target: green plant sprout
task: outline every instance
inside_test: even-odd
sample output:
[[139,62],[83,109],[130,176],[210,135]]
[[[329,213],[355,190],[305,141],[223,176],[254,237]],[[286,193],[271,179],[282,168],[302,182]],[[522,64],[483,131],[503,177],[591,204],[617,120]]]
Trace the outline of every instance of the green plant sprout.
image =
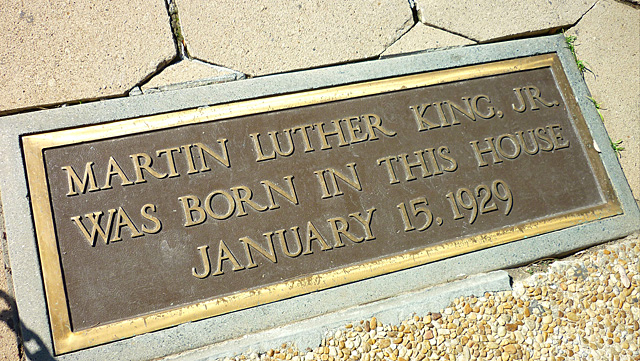
[[[614,141],[610,138],[609,138],[611,146],[617,156],[620,157],[622,156],[621,152],[626,149],[620,145],[624,142],[621,140]],[[600,117],[601,120],[604,124],[604,117],[601,111],[601,109],[605,109],[606,108],[602,108],[601,104],[591,97],[587,97],[593,104]]]
[[532,275],[536,272],[545,272],[548,268],[550,264],[557,260],[558,259],[552,258],[546,258],[539,260],[532,263],[526,266],[524,270],[529,274]]
[[600,103],[598,103],[595,99],[591,97],[587,97],[593,104],[595,107],[600,117],[602,122],[604,123],[604,118],[600,110],[600,109],[604,109],[606,108],[602,108]]
[[611,146],[615,153],[618,157],[622,157],[622,156],[621,152],[626,149],[621,145],[623,142],[623,140],[620,140],[614,141],[610,138],[609,137]]
[[562,29],[562,32],[565,38],[565,42],[566,42],[568,48],[572,54],[579,70],[583,75],[586,71],[592,72],[590,71],[592,70],[588,69],[589,64],[585,61],[578,59],[575,49],[575,45],[574,44],[577,39],[577,36],[571,35],[567,35]]

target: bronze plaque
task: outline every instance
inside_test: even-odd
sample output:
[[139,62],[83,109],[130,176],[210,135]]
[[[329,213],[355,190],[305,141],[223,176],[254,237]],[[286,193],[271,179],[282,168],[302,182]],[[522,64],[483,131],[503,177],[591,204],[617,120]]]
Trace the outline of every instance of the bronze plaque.
[[27,136],[23,140],[46,292],[56,350],[61,353],[367,278],[590,221],[622,212],[557,58],[553,54],[355,84]]

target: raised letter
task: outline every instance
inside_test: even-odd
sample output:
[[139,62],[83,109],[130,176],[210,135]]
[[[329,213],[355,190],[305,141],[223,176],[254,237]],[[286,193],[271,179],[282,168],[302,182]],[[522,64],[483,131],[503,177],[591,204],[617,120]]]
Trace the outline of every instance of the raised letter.
[[105,244],[109,244],[109,235],[113,219],[113,216],[116,211],[115,209],[108,209],[108,218],[106,227],[103,229],[99,224],[101,216],[103,215],[103,212],[95,212],[84,215],[86,219],[87,218],[91,221],[92,227],[91,233],[88,232],[81,220],[82,218],[81,216],[77,216],[70,218],[76,225],[80,230],[85,237],[89,244],[94,248],[96,240],[96,236],[98,233],[103,240]]
[[276,255],[275,255],[273,243],[270,237],[266,237],[269,249],[269,252],[264,248],[260,247],[257,243],[248,237],[243,237],[238,240],[243,243],[247,259],[249,260],[249,264],[246,267],[247,269],[256,267],[258,266],[254,261],[252,256],[251,249],[252,248],[257,251],[273,263],[277,263]]
[[191,151],[191,147],[194,145],[184,145],[180,148],[184,149],[185,153],[185,157],[187,161],[188,166],[188,170],[187,174],[191,174],[198,173],[198,171],[195,167],[195,165],[192,152]]
[[[184,227],[188,227],[199,224],[203,223],[206,219],[206,214],[204,210],[200,205],[200,201],[199,198],[193,195],[186,195],[178,198],[182,205],[183,210],[185,219]],[[195,221],[192,215],[194,211],[199,214],[199,218]],[[190,205],[190,202],[193,202],[193,205]]]
[[257,155],[256,163],[257,162],[258,162],[266,160],[275,159],[276,156],[274,151],[267,155],[265,155],[262,149],[259,138],[260,134],[261,133],[252,133],[248,135],[252,138],[254,146],[254,149]]
[[324,251],[332,249],[332,247],[328,244],[320,233],[311,221],[308,221],[307,228],[307,233],[304,255],[312,254],[311,243],[314,240],[319,242],[321,246],[321,250]]
[[296,133],[300,129],[301,133],[304,143],[305,149],[304,147],[304,152],[309,152],[314,151],[314,149],[311,144],[307,131],[307,129],[312,129],[315,127],[312,125],[304,125],[302,126],[293,127],[292,129],[293,133]]
[[459,124],[459,122],[455,112],[452,110],[456,110],[463,115],[473,121],[476,121],[476,117],[474,113],[470,103],[470,99],[466,97],[463,97],[462,100],[466,107],[466,109],[463,109],[462,106],[458,105],[455,103],[450,101],[444,102],[445,108],[454,120],[451,124]]
[[386,129],[382,125],[382,120],[378,115],[374,114],[366,114],[361,116],[362,120],[364,121],[367,126],[369,135],[369,140],[377,140],[378,137],[373,129],[376,129],[386,136],[391,137],[396,135],[396,132]]
[[[503,134],[498,137],[496,142],[498,153],[503,157],[509,159],[515,159],[520,155],[521,149],[520,145],[517,140],[516,136],[506,133],[508,134]],[[512,154],[508,154],[503,147],[503,140],[507,139],[511,142],[514,149]]]
[[517,108],[515,104],[512,104],[512,107],[516,112],[521,113],[525,111],[526,109],[526,105],[521,92],[521,88],[514,88],[513,90],[516,95],[519,105]]
[[145,235],[139,231],[135,226],[126,212],[122,207],[119,207],[116,217],[115,230],[115,236],[111,238],[110,242],[115,242],[121,240],[121,231],[122,227],[128,227],[129,229],[131,238],[139,237]]
[[286,181],[289,186],[289,194],[281,188],[270,181],[266,180],[260,182],[264,187],[269,199],[270,204],[269,209],[271,210],[281,208],[275,201],[273,195],[273,191],[274,191],[282,196],[290,202],[295,205],[299,204],[298,203],[297,195],[292,181],[293,176],[284,176],[285,183]]
[[397,157],[395,156],[388,156],[378,159],[377,160],[377,165],[380,165],[384,163],[386,165],[386,169],[390,180],[390,184],[394,184],[399,183],[398,177],[397,179],[392,163],[391,165],[391,160],[393,160],[397,161]]
[[439,175],[443,174],[443,172],[437,160],[436,159],[435,152],[435,148],[427,148],[429,149],[425,149],[425,153],[426,157],[430,162],[433,167],[433,174],[435,175]]
[[206,163],[206,159],[203,153],[207,153],[220,163],[228,168],[230,167],[230,163],[228,157],[228,153],[226,143],[228,139],[221,138],[216,141],[221,145],[222,155],[215,153],[211,148],[206,145],[202,143],[194,143],[197,149],[202,162],[202,166],[199,172],[202,172],[210,170]]
[[540,97],[541,93],[537,87],[533,86],[529,86],[522,88],[527,90],[526,95],[532,110],[538,110],[539,108],[535,102],[538,102],[543,105],[547,107],[552,107],[559,104],[557,101],[549,102],[546,101]]
[[426,178],[433,175],[428,169],[426,163],[424,159],[422,150],[414,151],[417,161],[415,162],[409,162],[408,157],[410,156],[407,154],[399,154],[398,158],[403,166],[405,175],[405,181],[417,180],[412,171],[412,168],[419,167],[421,171],[422,178]]
[[334,131],[324,131],[324,122],[314,123],[320,137],[322,144],[320,149],[324,150],[333,148],[327,143],[327,137],[333,135],[337,135],[339,140],[338,146],[345,146],[350,143],[347,143],[338,120],[331,120],[331,122],[334,126]]
[[287,156],[291,155],[294,151],[294,146],[291,135],[291,129],[284,129],[283,131],[286,135],[285,139],[288,139],[289,146],[287,151],[283,151],[280,142],[278,138],[278,131],[272,131],[268,132],[274,149],[276,153],[282,156]]
[[348,231],[349,227],[348,221],[342,217],[335,217],[327,220],[330,224],[335,242],[334,245],[335,248],[343,247],[345,244],[342,242],[341,235],[343,235],[353,242],[358,243],[362,242],[365,239],[361,237],[357,237]]
[[314,171],[314,173],[318,179],[319,182],[321,187],[322,193],[322,197],[320,198],[324,199],[332,197],[330,193],[329,192],[326,181],[324,177],[324,172],[325,174],[326,170],[317,170],[319,171]]
[[[441,122],[441,127],[448,127],[452,125],[448,120],[443,110],[442,105],[447,104],[446,100],[443,102],[439,102],[433,103],[433,104],[436,109],[439,118]],[[458,122],[454,117],[455,122],[452,124],[459,124],[459,120]]]
[[366,211],[366,218],[363,218],[361,212],[348,214],[349,216],[357,220],[363,226],[366,233],[364,240],[368,241],[376,239],[372,232],[371,228],[372,216],[376,208],[371,208]]
[[543,147],[541,143],[540,145],[540,149],[544,151],[552,151],[554,148],[554,144],[551,138],[549,138],[546,134],[545,128],[541,127],[535,129],[535,131],[536,137],[540,140],[544,141],[548,145]]
[[229,249],[223,240],[220,240],[219,245],[219,249],[217,258],[217,262],[216,271],[213,275],[214,276],[222,275],[224,273],[222,269],[222,262],[225,260],[229,260],[233,264],[232,271],[238,271],[246,268],[240,265],[236,258],[233,254]]
[[209,246],[208,245],[204,245],[204,246],[197,247],[198,252],[199,251],[201,259],[203,264],[204,270],[202,273],[198,273],[195,266],[192,269],[192,275],[197,278],[202,279],[208,277],[210,274],[211,269],[210,264],[210,259],[208,254],[208,250]]
[[162,224],[160,220],[155,216],[149,213],[149,210],[155,212],[157,207],[153,204],[145,204],[141,209],[141,213],[142,217],[153,222],[154,224],[153,228],[149,228],[144,223],[142,226],[142,230],[144,233],[153,234],[157,233],[162,229]]
[[450,154],[450,149],[446,146],[442,146],[438,148],[438,153],[440,158],[444,160],[449,162],[451,164],[448,166],[443,168],[444,171],[450,172],[454,172],[457,168],[457,163],[455,159],[445,154],[446,153]]
[[481,117],[485,119],[489,119],[495,115],[495,110],[493,106],[489,106],[487,107],[488,113],[484,114],[481,114],[478,109],[478,103],[480,99],[484,99],[489,104],[491,104],[491,100],[485,95],[476,95],[472,100],[472,106],[474,113]]
[[110,157],[105,181],[105,185],[100,190],[110,189],[112,188],[111,184],[111,180],[114,175],[117,175],[121,180],[121,185],[124,186],[134,184],[127,177],[126,175],[113,157]]
[[516,134],[517,137],[522,149],[528,154],[530,155],[534,155],[539,152],[539,147],[534,135],[534,130],[532,129],[527,131],[527,133],[533,146],[533,149],[528,149],[527,146],[526,142],[524,139],[524,132],[522,131],[517,131]]
[[99,190],[96,184],[95,177],[92,167],[94,163],[92,162],[87,162],[85,166],[85,170],[82,182],[76,173],[71,166],[64,166],[60,168],[67,172],[69,188],[69,192],[65,195],[70,196],[77,195],[79,194],[75,191],[74,184],[80,189],[81,193],[85,193],[87,190],[87,185],[89,186],[88,191],[90,192]]
[[494,139],[493,137],[484,138],[487,145],[487,148],[480,150],[478,145],[479,141],[471,141],[470,144],[474,152],[474,155],[478,163],[478,167],[488,166],[488,163],[483,160],[483,154],[489,153],[492,155],[494,164],[502,163],[503,161],[498,158],[496,149],[493,143]]
[[[206,213],[210,216],[215,219],[222,220],[229,218],[234,212],[236,207],[236,203],[232,196],[228,193],[219,189],[208,194],[204,205]],[[214,211],[212,203],[214,197],[219,194],[226,198],[227,204],[227,211],[223,214],[219,214]]]
[[[365,141],[368,139],[369,135],[368,133],[362,131],[359,125],[353,125],[353,121],[359,122],[361,120],[360,117],[348,117],[350,118],[343,119],[347,126],[347,133],[350,137],[350,144],[353,144]],[[356,132],[364,135],[360,138],[357,137]]]
[[159,157],[165,154],[167,158],[167,163],[169,168],[169,172],[170,172],[168,176],[170,178],[179,176],[179,174],[176,169],[175,161],[174,159],[173,152],[177,152],[180,153],[181,151],[179,147],[172,147],[174,148],[169,148],[156,151],[156,155]]
[[[145,170],[155,178],[160,179],[167,177],[167,173],[160,173],[156,171],[151,167],[153,163],[151,158],[148,154],[144,153],[139,153],[130,155],[135,169],[136,175],[136,184],[146,182],[143,175],[142,170]],[[143,163],[140,162],[140,158],[144,159]]]
[[432,105],[430,104],[421,104],[423,105],[409,106],[409,107],[413,112],[414,119],[416,120],[418,127],[418,131],[422,131],[440,127],[440,125],[431,122],[424,117],[427,109]]
[[[556,150],[557,149],[561,149],[569,147],[570,144],[568,140],[565,140],[560,132],[562,129],[559,125],[555,125],[547,126],[548,131],[554,144]],[[558,129],[557,131],[554,129]]]
[[284,254],[289,257],[294,258],[298,256],[302,253],[302,243],[298,233],[299,226],[298,228],[297,226],[290,229],[294,232],[294,237],[296,240],[297,246],[297,250],[295,253],[290,251],[286,240],[285,235],[286,230],[283,229],[273,232],[264,233],[264,236],[270,241],[268,242],[273,242],[272,237],[274,233],[279,236],[280,246]]
[[[268,207],[260,205],[252,200],[251,199],[253,195],[252,191],[248,187],[242,186],[238,186],[236,187],[232,187],[231,189],[237,202],[239,203],[239,211],[237,214],[238,217],[243,216],[247,214],[244,207],[244,203],[246,203],[252,208],[257,211],[261,212],[267,210]],[[244,194],[239,194],[241,190]]]
[[351,173],[351,179],[344,174],[339,172],[333,168],[329,168],[328,171],[331,176],[331,182],[335,190],[334,195],[335,196],[344,194],[339,188],[337,181],[338,178],[348,185],[354,189],[358,191],[362,191],[362,187],[360,182],[355,168],[356,164],[354,163],[350,163],[345,166],[350,169]]

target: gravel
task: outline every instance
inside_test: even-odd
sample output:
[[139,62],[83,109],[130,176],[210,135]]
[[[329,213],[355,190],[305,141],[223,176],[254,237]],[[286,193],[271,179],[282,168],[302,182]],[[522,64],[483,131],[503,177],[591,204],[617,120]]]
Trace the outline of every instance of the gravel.
[[327,360],[392,360],[397,361],[420,360],[597,360],[640,360],[640,261],[640,240],[637,234],[624,239],[581,252],[569,259],[551,263],[546,271],[513,281],[513,290],[455,299],[451,305],[439,312],[419,315],[395,325],[382,324],[373,317],[331,332],[323,338],[321,344],[313,350],[298,350],[293,346],[285,344],[260,354],[255,353],[235,356],[224,360],[291,360],[296,361]]

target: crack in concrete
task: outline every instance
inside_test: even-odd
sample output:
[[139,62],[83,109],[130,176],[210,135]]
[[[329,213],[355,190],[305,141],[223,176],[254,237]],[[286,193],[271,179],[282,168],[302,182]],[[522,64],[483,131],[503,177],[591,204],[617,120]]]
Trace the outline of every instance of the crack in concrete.
[[177,5],[175,0],[166,0],[167,8],[170,19],[170,23],[173,37],[180,55],[181,59],[190,58],[187,48],[186,42],[183,36],[181,27],[179,19],[179,14]]
[[[405,32],[394,41],[390,44],[385,47],[385,49],[377,56],[379,57],[392,46],[402,39],[405,35],[409,33],[418,23],[421,23],[418,10],[414,1],[415,0],[407,0],[410,6],[412,14],[414,24]],[[425,25],[448,33],[453,35],[458,36],[473,42],[479,43],[479,41],[465,35],[451,31],[450,30],[427,23],[422,23]]]
[[479,40],[475,39],[463,34],[455,32],[445,28],[437,26],[433,24],[423,22],[424,25],[427,26],[455,35],[466,39],[473,42],[477,43],[481,42]]
[[189,59],[189,55],[186,48],[186,44],[182,35],[181,29],[179,21],[177,5],[175,4],[175,0],[165,0],[166,9],[169,17],[172,36],[178,56],[171,60],[165,63],[158,64],[155,71],[148,75],[134,86],[130,90],[123,95],[126,96],[135,96],[143,94],[141,87],[168,67],[172,65],[176,64],[185,59]]
[[458,36],[474,42],[479,44],[479,41],[468,36],[450,30],[442,27],[437,26],[433,24],[422,22],[420,18],[420,12],[415,5],[415,4],[414,0],[408,0],[412,6],[411,7],[415,22],[421,22],[426,26],[427,26]]
[[[189,54],[185,40],[183,36],[180,24],[178,7],[175,0],[165,0],[169,17],[172,34],[179,56],[171,62],[167,64],[161,64],[155,72],[144,79],[131,89],[128,95],[136,95],[141,94],[140,87],[169,66],[177,63],[186,59],[200,61],[208,65],[228,69],[234,72],[238,75],[238,79],[249,78],[253,76],[226,67],[204,61],[200,59],[192,58]],[[382,54],[399,41],[413,29],[420,20],[420,15],[414,0],[406,0],[409,6],[412,14],[412,19],[408,20],[396,31],[400,33],[403,29],[407,29],[393,41],[386,45],[382,51],[372,58],[380,58]],[[481,43],[480,41],[466,35],[432,24],[422,22],[425,25],[468,40],[477,43]],[[568,27],[562,29],[569,29],[576,25],[600,0],[598,0],[587,10],[583,13],[577,21]],[[553,29],[544,29],[539,31],[554,33],[561,29],[561,27]],[[528,37],[524,34],[517,34],[519,35],[506,37],[506,39]],[[627,0],[615,0],[627,4],[631,6],[636,7]],[[490,42],[505,39],[492,39]],[[537,32],[529,35],[534,35],[539,34]],[[410,22],[414,23],[407,27]]]
[[600,1],[601,0],[597,0],[599,1],[594,2],[594,4],[588,9],[579,17],[577,21],[575,21],[572,25],[564,30],[569,29],[577,25],[587,13],[591,11]]
[[394,41],[387,45],[385,47],[377,56],[378,58],[382,57],[382,54],[399,41],[413,29],[413,28],[418,24],[414,22],[414,24],[405,32],[401,35]]
[[385,50],[389,47],[394,44],[407,34],[409,31],[415,27],[416,23],[413,19],[408,19],[401,27],[396,30],[396,34],[400,33],[400,35],[396,37],[396,39],[389,44],[385,46]]
[[[458,36],[477,43],[489,43],[514,39],[534,37],[547,33],[550,34],[555,34],[562,30],[567,30],[577,25],[587,13],[593,9],[601,0],[598,0],[588,9],[573,23],[567,26],[560,26],[549,28],[530,31],[524,33],[514,34],[492,39],[485,41],[481,41],[460,33],[455,32],[450,30],[427,22],[423,22],[424,25]],[[623,3],[636,8],[640,8],[640,6],[629,2],[629,0],[614,0],[614,1]],[[412,8],[416,17],[419,19],[419,11]]]
[[[405,22],[400,28],[396,30],[396,33],[403,29],[407,29],[398,36],[395,40],[388,44],[384,46],[384,48],[381,52],[377,54],[376,58],[380,58],[382,54],[395,44],[413,29],[416,25],[418,21],[416,9],[414,0],[407,0],[412,14],[412,19]],[[408,22],[413,22],[413,24],[407,27]]]
[[407,0],[411,9],[414,22],[414,24],[420,21],[418,17],[418,15],[416,5],[414,0]]

